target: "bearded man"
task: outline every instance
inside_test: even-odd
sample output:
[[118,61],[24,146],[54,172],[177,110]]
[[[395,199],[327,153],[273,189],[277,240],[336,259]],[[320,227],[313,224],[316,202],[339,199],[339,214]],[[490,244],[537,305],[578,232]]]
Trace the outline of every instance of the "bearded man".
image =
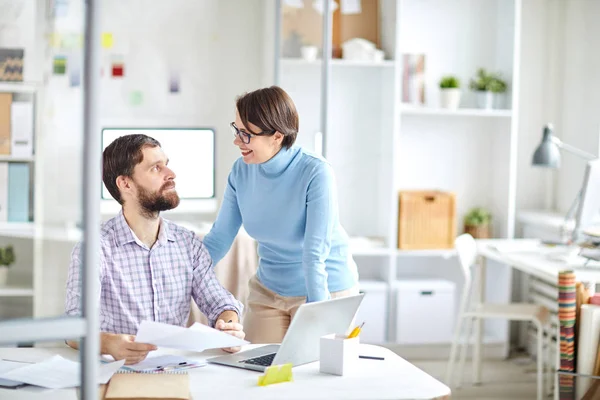
[[[114,199],[122,205],[122,209],[117,216],[104,223],[101,230],[100,246],[101,252],[98,278],[100,283],[99,306],[101,335],[100,344],[101,353],[111,355],[117,360],[125,359],[127,365],[142,361],[155,346],[135,341],[135,335],[141,322],[147,320],[182,326],[187,324],[192,298],[207,317],[211,326],[240,338],[245,337],[241,323],[242,305],[220,284],[215,275],[210,255],[203,243],[196,234],[161,217],[159,213],[177,207],[180,200],[176,190],[175,174],[168,166],[169,160],[157,140],[145,135],[133,134],[118,138],[105,149],[103,155],[103,182]],[[81,316],[81,242],[73,250],[68,274],[65,311],[68,316]],[[68,345],[77,349],[79,345],[77,341],[67,341]],[[223,349],[232,352],[239,348]]]

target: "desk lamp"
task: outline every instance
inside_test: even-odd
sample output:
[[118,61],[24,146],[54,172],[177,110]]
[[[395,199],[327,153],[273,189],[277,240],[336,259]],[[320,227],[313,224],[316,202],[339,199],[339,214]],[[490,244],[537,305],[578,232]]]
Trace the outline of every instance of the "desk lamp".
[[[558,138],[553,135],[553,124],[547,124],[544,128],[542,141],[536,149],[533,156],[532,165],[535,166],[557,169],[560,167],[561,161],[560,149],[561,149],[573,154],[587,161],[596,159],[598,157],[563,142]],[[565,217],[565,222],[563,225],[563,230],[566,225],[568,220],[572,218],[577,208],[581,197],[582,189],[580,189],[575,199]],[[570,238],[573,238],[574,231]]]

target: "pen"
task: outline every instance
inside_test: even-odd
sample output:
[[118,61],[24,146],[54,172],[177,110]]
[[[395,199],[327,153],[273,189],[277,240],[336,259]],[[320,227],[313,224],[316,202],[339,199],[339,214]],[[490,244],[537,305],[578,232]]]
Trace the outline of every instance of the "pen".
[[354,338],[356,337],[360,334],[361,330],[365,323],[364,322],[359,326],[355,327],[348,336],[347,338]]
[[365,355],[359,355],[359,358],[365,359],[378,360],[384,360],[384,357],[367,356]]

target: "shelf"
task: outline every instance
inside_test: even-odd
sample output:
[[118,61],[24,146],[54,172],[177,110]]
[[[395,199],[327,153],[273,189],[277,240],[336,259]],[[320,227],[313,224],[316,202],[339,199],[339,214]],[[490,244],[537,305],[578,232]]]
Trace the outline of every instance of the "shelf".
[[0,236],[5,236],[25,238],[34,238],[35,226],[33,222],[0,222]]
[[[339,59],[331,59],[331,66],[352,67],[367,67],[372,68],[383,67],[385,68],[390,67],[394,67],[396,61],[390,60],[385,60],[380,62],[358,61]],[[299,58],[284,58],[280,60],[283,66],[284,65],[311,66],[319,66],[322,64],[322,60],[309,61]]]
[[35,93],[41,86],[41,84],[29,82],[0,82],[0,92],[23,93]]
[[31,222],[24,223],[14,222],[2,222],[0,225],[0,237],[7,237],[31,239],[35,238],[40,239],[74,243],[78,241],[82,240],[82,231],[77,228],[70,228],[58,226],[48,226],[36,228],[35,223]]
[[434,249],[412,250],[407,250],[397,249],[397,256],[412,257],[437,257],[450,258],[456,255],[456,249]]
[[34,295],[34,291],[32,288],[12,287],[9,286],[5,287],[0,286],[0,297],[31,297]]
[[0,162],[18,162],[31,163],[35,161],[35,159],[33,156],[27,157],[18,157],[7,155],[0,155]]
[[498,109],[489,110],[464,108],[455,110],[439,108],[423,107],[415,106],[408,104],[402,104],[401,113],[405,115],[420,115],[443,116],[452,116],[475,117],[506,118],[510,118],[512,115],[512,110]]

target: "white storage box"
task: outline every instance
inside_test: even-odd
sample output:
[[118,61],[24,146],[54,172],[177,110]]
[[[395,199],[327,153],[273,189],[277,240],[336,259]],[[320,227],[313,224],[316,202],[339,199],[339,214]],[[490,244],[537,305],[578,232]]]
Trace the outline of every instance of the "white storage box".
[[359,290],[365,293],[365,295],[359,309],[354,324],[359,325],[365,321],[365,324],[360,335],[361,343],[381,344],[386,342],[386,336],[388,313],[387,314],[388,292],[388,284],[378,281],[366,281],[359,281]]
[[450,343],[452,339],[453,328],[455,319],[455,284],[449,281],[439,280],[404,280],[393,283],[397,306],[396,331],[396,342],[400,344],[419,344]]

